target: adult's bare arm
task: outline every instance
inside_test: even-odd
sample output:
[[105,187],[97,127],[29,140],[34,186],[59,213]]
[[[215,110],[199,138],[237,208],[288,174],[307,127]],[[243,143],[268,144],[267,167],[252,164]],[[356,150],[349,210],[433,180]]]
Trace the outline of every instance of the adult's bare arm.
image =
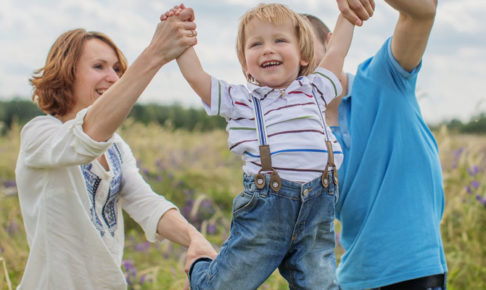
[[177,57],[185,50],[196,43],[195,35],[192,32],[196,27],[195,23],[182,21],[181,18],[187,18],[187,14],[193,14],[192,9],[186,9],[177,17],[172,17],[166,21],[160,22],[149,45],[138,57],[119,80],[114,84],[99,98],[95,101],[86,114],[83,126],[83,130],[92,138],[97,141],[105,141],[109,139],[121,124],[141,94],[157,72],[164,65]]
[[193,261],[200,257],[209,257],[214,259],[216,257],[217,253],[209,242],[204,237],[201,233],[190,224],[187,221],[177,210],[173,209],[166,212],[161,218],[157,227],[159,235],[183,246],[188,248],[187,252],[185,270],[187,274],[189,268]]
[[388,4],[399,12],[399,18],[394,31],[392,41],[392,52],[394,56],[403,68],[409,71],[413,70],[420,62],[425,50],[434,21],[436,12],[437,0],[385,0]]

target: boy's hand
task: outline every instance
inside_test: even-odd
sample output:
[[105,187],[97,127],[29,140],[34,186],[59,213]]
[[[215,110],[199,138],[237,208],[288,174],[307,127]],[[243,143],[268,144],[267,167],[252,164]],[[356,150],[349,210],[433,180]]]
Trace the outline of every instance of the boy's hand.
[[[193,10],[190,8],[186,8],[184,4],[180,4],[175,6],[160,16],[160,21],[165,21],[169,19],[169,17],[171,17],[175,16],[179,18],[179,20],[186,22],[194,22],[195,19]],[[195,29],[190,31],[190,37],[195,37],[197,36],[197,32]]]
[[196,32],[196,23],[191,21],[186,21],[183,19],[193,19],[193,10],[189,8],[182,9],[178,16],[171,17],[164,21],[159,22],[156,31],[150,44],[147,50],[157,55],[162,57],[162,63],[164,64],[178,57],[188,48],[196,44],[197,43]]
[[360,26],[362,25],[364,21],[368,19],[372,16],[375,9],[375,5],[374,0],[337,0],[337,4],[340,11],[347,20],[353,24]]
[[[160,20],[163,21],[167,20],[169,17],[174,16],[180,16],[183,11],[189,8],[186,8],[184,4],[180,4],[175,6],[171,9],[160,16]],[[191,22],[195,20],[194,15],[194,13],[193,13],[189,16],[191,17],[186,17],[186,19],[181,19],[184,21],[191,21]]]

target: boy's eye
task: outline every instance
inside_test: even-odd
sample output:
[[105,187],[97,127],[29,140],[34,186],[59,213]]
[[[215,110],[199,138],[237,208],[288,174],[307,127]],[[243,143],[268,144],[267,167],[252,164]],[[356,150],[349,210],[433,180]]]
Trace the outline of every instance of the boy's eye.
[[252,42],[254,43],[250,43],[249,47],[251,48],[254,47],[261,45],[261,42]]
[[283,43],[287,42],[285,39],[281,38],[280,39],[276,39],[276,43]]
[[102,64],[96,64],[92,66],[94,67],[92,68],[98,69],[102,69],[103,68]]

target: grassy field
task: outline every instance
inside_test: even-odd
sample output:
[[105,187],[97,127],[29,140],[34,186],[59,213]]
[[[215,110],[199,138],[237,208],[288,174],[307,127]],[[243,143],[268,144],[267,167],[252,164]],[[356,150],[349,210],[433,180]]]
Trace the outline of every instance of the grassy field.
[[[228,151],[225,131],[216,131],[204,133],[168,130],[156,125],[145,126],[128,121],[119,132],[131,146],[144,176],[156,192],[161,193],[178,205],[185,216],[206,235],[217,249],[226,238],[229,230],[232,199],[241,189],[241,160]],[[440,148],[446,195],[446,205],[442,225],[442,232],[449,270],[449,289],[486,289],[486,167],[486,136],[453,135],[444,130],[439,130],[435,135]],[[0,289],[9,289],[8,282],[14,288],[19,282],[29,253],[17,198],[14,171],[19,142],[19,128],[14,128],[5,136],[0,137]],[[185,280],[184,265],[184,249],[169,242],[154,244],[147,243],[141,230],[133,221],[126,217],[126,248],[122,267],[125,273],[131,289],[182,289]],[[287,289],[287,285],[277,272],[259,289]],[[336,251],[339,258],[342,250],[338,245]]]

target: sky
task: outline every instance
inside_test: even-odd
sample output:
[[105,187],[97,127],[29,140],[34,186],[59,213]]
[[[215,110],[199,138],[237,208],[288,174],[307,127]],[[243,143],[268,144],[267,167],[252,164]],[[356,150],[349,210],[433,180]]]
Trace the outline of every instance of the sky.
[[[29,99],[32,91],[28,81],[34,71],[43,66],[49,49],[59,35],[68,30],[81,27],[90,30],[100,31],[111,37],[127,57],[129,64],[133,62],[150,41],[161,14],[180,1],[143,0],[0,0],[0,99],[8,100],[17,97]],[[486,14],[486,0],[439,0],[438,10],[417,83],[417,94],[425,121],[433,124],[455,118],[467,122],[486,110],[486,94],[483,86],[486,82],[486,25],[482,19]],[[262,2],[279,2],[300,13],[308,13],[320,17],[332,29],[339,13],[334,0],[257,1],[250,0],[187,0],[182,3],[195,10],[198,35],[196,50],[206,71],[216,77],[232,83],[246,83],[236,55],[235,44],[239,19],[244,12]],[[391,36],[399,14],[382,0],[375,0],[376,8],[374,16],[355,31],[353,42],[345,62],[344,70],[353,73],[361,62],[370,57],[379,49],[387,37]],[[139,99],[141,103],[157,102],[163,104],[179,103],[184,106],[202,108],[200,100],[184,80],[175,62],[171,62],[161,69]]]

